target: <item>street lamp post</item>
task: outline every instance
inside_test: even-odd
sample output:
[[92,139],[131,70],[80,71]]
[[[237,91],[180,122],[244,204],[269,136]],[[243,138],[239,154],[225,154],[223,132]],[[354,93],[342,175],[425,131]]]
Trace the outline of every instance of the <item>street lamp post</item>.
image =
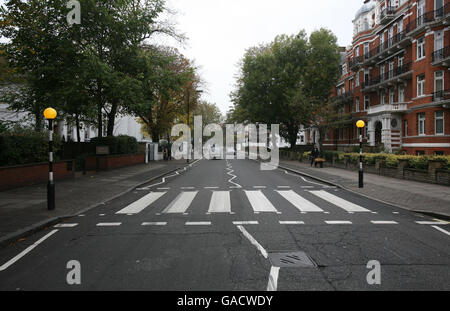
[[360,150],[359,177],[359,188],[364,188],[363,173],[363,140],[362,131],[365,126],[365,122],[361,120],[356,124],[360,132],[359,138],[360,142]]
[[54,162],[53,155],[53,120],[56,118],[57,114],[56,110],[52,108],[47,108],[44,112],[44,117],[48,120],[49,124],[49,180],[47,188],[47,202],[48,210],[53,211],[55,208],[55,185],[53,175],[53,160]]

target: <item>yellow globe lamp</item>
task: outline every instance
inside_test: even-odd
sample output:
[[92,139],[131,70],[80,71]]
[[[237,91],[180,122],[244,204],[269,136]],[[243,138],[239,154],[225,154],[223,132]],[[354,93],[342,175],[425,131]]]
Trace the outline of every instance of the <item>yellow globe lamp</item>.
[[365,122],[363,120],[359,120],[356,124],[358,128],[364,128],[365,126]]
[[57,117],[57,113],[55,109],[51,108],[46,108],[48,109],[45,109],[44,113],[44,117],[48,120],[53,120]]

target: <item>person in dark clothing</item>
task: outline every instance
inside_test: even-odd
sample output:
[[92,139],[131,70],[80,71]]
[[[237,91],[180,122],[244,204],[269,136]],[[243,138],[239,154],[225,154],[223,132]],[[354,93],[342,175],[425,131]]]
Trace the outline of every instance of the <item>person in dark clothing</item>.
[[311,165],[312,167],[314,163],[315,165],[315,161],[320,155],[320,153],[317,147],[314,147],[313,151],[311,153]]

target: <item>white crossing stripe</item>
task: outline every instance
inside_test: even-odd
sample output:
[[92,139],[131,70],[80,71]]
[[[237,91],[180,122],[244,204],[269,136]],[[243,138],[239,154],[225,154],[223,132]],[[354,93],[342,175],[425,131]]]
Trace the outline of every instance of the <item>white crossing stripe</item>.
[[142,226],[166,226],[167,224],[167,222],[146,222],[142,223]]
[[104,227],[115,226],[119,226],[123,223],[118,222],[116,223],[99,223],[95,226],[100,227]]
[[246,194],[249,201],[252,206],[253,210],[256,212],[271,212],[276,213],[278,212],[274,206],[272,204],[261,191],[245,191]]
[[157,200],[165,194],[167,193],[165,192],[153,192],[136,201],[116,213],[117,214],[137,214],[139,213]]
[[326,221],[327,224],[333,225],[348,224],[352,224],[352,222],[350,221]]
[[371,221],[372,224],[399,224],[395,221]]
[[303,225],[306,224],[302,221],[280,221],[278,222],[282,225]]
[[68,224],[70,223],[66,223],[62,224],[58,224],[53,227],[58,228],[72,228],[77,226],[78,224],[79,223]]
[[276,191],[283,197],[292,204],[299,210],[302,212],[323,212],[323,210],[314,204],[307,200],[302,197],[293,191],[291,190],[289,191]]
[[231,207],[230,192],[228,191],[214,191],[210,202],[208,213],[231,213]]
[[257,221],[234,221],[233,224],[236,225],[257,225],[260,223]]
[[416,221],[417,224],[424,225],[447,225],[448,223],[440,221]]
[[432,226],[433,228],[445,234],[450,236],[450,232],[447,231],[441,228],[436,226]]
[[348,212],[371,212],[371,211],[367,209],[355,204],[336,196],[323,190],[319,191],[310,191],[310,194],[311,193],[322,199],[327,201],[345,210]]
[[185,214],[187,210],[198,193],[198,191],[195,191],[191,192],[183,192],[178,195],[178,197],[161,213],[172,214],[176,213]]
[[188,226],[209,226],[213,223],[209,222],[186,222],[185,225]]

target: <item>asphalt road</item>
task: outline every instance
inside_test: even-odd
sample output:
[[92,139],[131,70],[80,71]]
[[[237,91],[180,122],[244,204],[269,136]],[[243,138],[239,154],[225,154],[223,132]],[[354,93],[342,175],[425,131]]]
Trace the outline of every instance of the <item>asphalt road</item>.
[[[159,290],[204,291],[327,290],[450,290],[450,236],[448,223],[399,209],[280,170],[261,172],[259,163],[250,160],[216,161],[200,160],[187,170],[145,186],[104,205],[29,237],[24,240],[0,250],[0,290]],[[81,285],[68,285],[67,274],[74,271],[67,263],[74,260],[80,263]],[[367,266],[372,260],[380,263],[380,284],[368,285],[367,276],[377,266]]]

